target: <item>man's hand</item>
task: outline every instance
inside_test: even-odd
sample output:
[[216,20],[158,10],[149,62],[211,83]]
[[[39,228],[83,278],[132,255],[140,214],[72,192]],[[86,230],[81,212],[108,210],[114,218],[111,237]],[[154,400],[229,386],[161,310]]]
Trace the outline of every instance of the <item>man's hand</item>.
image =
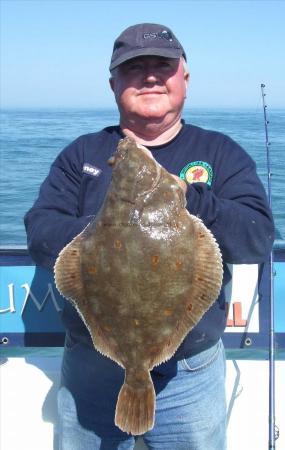
[[176,181],[184,192],[186,195],[187,190],[187,186],[186,182],[182,180],[179,176],[172,174],[171,174],[175,179]]

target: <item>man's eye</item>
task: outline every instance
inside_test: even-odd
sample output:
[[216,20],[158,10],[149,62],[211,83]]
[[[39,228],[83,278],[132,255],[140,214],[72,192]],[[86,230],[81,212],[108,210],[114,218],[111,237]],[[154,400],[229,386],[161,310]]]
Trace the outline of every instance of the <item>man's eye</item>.
[[167,68],[171,69],[172,67],[171,63],[167,61],[162,61],[159,63],[159,67],[162,68],[164,68],[169,69]]
[[127,71],[131,71],[142,70],[142,65],[140,64],[131,64],[133,65],[129,65],[127,68]]

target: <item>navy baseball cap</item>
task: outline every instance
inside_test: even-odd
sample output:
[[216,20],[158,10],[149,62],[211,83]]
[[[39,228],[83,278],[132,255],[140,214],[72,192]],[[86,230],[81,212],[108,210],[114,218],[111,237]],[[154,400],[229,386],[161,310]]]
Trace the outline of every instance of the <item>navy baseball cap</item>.
[[113,50],[110,67],[110,71],[126,61],[139,56],[158,56],[177,59],[182,56],[186,59],[186,55],[182,46],[171,30],[167,27],[162,25],[150,23],[142,23],[129,27],[121,33],[119,37],[115,40]]

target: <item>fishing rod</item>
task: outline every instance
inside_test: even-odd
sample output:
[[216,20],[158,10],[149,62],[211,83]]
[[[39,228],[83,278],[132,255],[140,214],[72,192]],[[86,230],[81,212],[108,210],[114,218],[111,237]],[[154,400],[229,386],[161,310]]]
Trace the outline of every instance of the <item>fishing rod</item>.
[[[270,255],[270,287],[269,304],[270,302],[269,311],[269,437],[268,446],[269,450],[275,449],[275,442],[278,437],[278,434],[275,425],[275,335],[274,312],[274,284],[273,249]],[[271,180],[272,174],[271,169],[270,146],[268,135],[268,125],[269,121],[267,119],[267,106],[265,100],[266,93],[264,92],[265,84],[261,83],[261,89],[263,105],[265,132],[266,157],[267,163],[267,175],[268,199],[270,208],[272,209],[272,193]]]

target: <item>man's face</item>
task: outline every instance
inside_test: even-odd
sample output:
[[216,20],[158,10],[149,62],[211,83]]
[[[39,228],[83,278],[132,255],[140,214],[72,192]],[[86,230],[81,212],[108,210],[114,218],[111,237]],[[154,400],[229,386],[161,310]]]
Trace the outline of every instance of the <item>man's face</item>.
[[186,92],[187,84],[189,75],[184,71],[182,59],[177,59],[152,56],[144,56],[135,58],[120,65],[115,71],[110,81],[111,87],[114,93],[121,115],[122,120],[131,120],[136,117],[143,119],[156,120],[160,120],[167,116],[167,120],[177,117],[180,113],[182,109]]

